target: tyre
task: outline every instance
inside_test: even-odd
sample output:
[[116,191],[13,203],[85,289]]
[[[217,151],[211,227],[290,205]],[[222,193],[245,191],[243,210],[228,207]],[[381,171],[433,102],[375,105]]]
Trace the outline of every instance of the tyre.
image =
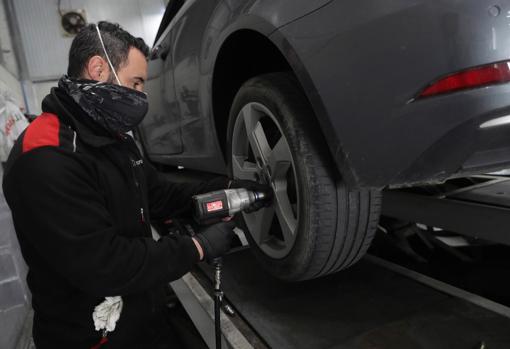
[[293,281],[310,279],[330,274],[351,266],[364,255],[374,236],[380,214],[380,191],[367,189],[350,189],[345,185],[332,160],[312,110],[296,79],[289,73],[273,73],[253,78],[245,83],[238,92],[231,108],[227,137],[227,157],[230,174],[235,178],[254,180],[270,184],[274,192],[273,205],[250,214],[243,213],[241,225],[243,226],[256,257],[265,268],[278,278]]

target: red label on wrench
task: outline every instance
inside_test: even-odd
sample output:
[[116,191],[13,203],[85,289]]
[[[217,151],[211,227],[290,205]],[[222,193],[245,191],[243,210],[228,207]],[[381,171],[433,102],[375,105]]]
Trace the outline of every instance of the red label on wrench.
[[207,203],[207,210],[208,212],[212,212],[217,211],[223,209],[223,204],[221,200],[216,201]]

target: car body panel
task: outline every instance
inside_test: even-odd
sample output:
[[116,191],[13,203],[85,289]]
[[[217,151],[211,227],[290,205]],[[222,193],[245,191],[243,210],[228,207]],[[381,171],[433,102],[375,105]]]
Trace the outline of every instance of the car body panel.
[[[493,86],[459,92],[448,95],[412,101],[417,94],[432,81],[442,76],[471,67],[510,59],[510,21],[506,15],[510,9],[510,1],[500,2],[500,15],[494,16],[489,10],[492,3],[474,0],[458,1],[403,1],[385,2],[371,1],[360,3],[335,1],[315,12],[278,30],[304,66],[295,73],[305,71],[311,82],[306,90],[320,116],[323,107],[327,116],[320,118],[332,151],[339,163],[347,161],[352,182],[360,186],[380,187],[391,184],[402,185],[442,179],[477,167],[476,154],[482,151],[489,157],[491,152],[490,139],[503,137],[509,134],[505,127],[488,131],[479,129],[479,125],[489,118],[508,114],[510,102],[509,85]],[[481,162],[477,165],[488,166],[487,162],[500,167],[509,166],[510,154],[501,155],[510,143],[501,141],[492,148],[497,159]],[[347,21],[338,21],[338,14],[349,13]],[[380,39],[374,38],[376,32]]]
[[[291,6],[290,2],[261,0],[245,1],[206,1],[188,0],[174,18],[154,46],[165,45],[176,48],[171,57],[163,60],[165,80],[155,74],[147,81],[147,90],[149,94],[150,109],[146,118],[139,129],[148,154],[153,161],[193,168],[199,167],[216,173],[225,173],[225,162],[215,133],[211,101],[207,96],[211,89],[215,59],[224,41],[235,31],[245,29],[255,30],[267,36],[279,27],[316,9],[330,2],[332,0],[303,0],[295,1],[301,6]],[[149,62],[149,70],[160,70],[161,58],[157,57]],[[163,118],[164,110],[168,110],[168,119]],[[274,13],[285,13],[285,16],[275,17]],[[177,111],[181,113],[179,119],[176,115]],[[160,151],[168,146],[168,151]]]
[[[472,0],[395,0],[382,2],[375,0],[361,2],[333,0],[313,1],[220,0],[207,3],[188,0],[186,10],[171,24],[173,56],[176,101],[181,112],[180,128],[183,150],[179,153],[158,154],[149,152],[151,159],[171,164],[222,173],[226,167],[215,130],[211,94],[215,62],[224,42],[235,32],[248,29],[266,36],[283,54],[299,80],[315,111],[331,153],[343,177],[351,186],[368,187],[400,186],[441,180],[454,176],[508,166],[510,162],[510,141],[508,125],[481,130],[480,125],[490,119],[510,114],[510,86],[505,84],[474,89],[415,101],[419,92],[434,80],[451,73],[476,66],[510,59],[510,0],[500,1],[496,10],[491,2]],[[179,45],[194,46],[186,50]]]
[[[204,47],[208,43],[204,41],[204,32],[208,29],[210,16],[221,1],[217,0],[204,1],[194,1],[183,16],[176,21],[172,29],[172,52],[174,64],[174,77],[176,93],[176,99],[179,105],[181,113],[181,130],[184,149],[183,158],[191,157],[191,161],[195,161],[195,156],[205,159],[210,159],[219,153],[216,146],[215,133],[210,131],[214,129],[210,112],[210,99],[199,97],[206,94],[207,88],[203,85],[208,79],[204,76],[201,59]],[[225,169],[223,165],[217,166],[218,161],[208,163],[208,168],[216,171]]]
[[[145,88],[148,92],[149,111],[143,121],[143,127],[139,128],[144,144],[146,152],[154,156],[165,156],[169,154],[179,154],[183,152],[183,146],[181,134],[181,112],[178,104],[176,100],[174,81],[172,55],[165,54],[164,59],[160,56],[153,60],[149,65],[148,78],[146,82]],[[170,49],[171,41],[171,35],[165,35],[162,41],[166,51]]]
[[[332,0],[302,0],[296,1],[300,6],[291,6],[290,2],[261,0],[243,1],[220,0],[208,1],[187,0],[153,47],[164,46],[163,51],[170,47],[174,48],[164,60],[157,56],[149,62],[149,71],[161,71],[160,75],[150,74],[146,89],[149,93],[149,112],[139,129],[146,150],[152,161],[174,165],[202,169],[213,172],[225,173],[226,169],[224,158],[216,136],[212,108],[212,102],[208,96],[211,90],[215,59],[223,43],[233,32],[243,29],[255,30],[267,36],[277,28],[328,3]],[[275,13],[286,14],[275,18]]]

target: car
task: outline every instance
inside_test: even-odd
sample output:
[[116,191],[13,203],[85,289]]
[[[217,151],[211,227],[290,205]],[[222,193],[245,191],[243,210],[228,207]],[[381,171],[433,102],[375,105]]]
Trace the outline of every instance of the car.
[[253,251],[261,264],[278,278],[295,281],[311,279],[333,273],[353,265],[365,254],[376,232],[380,213],[382,190],[442,182],[450,178],[508,168],[510,161],[510,2],[427,0],[360,1],[338,0],[170,0],[152,51],[146,88],[149,98],[149,112],[138,131],[147,156],[152,162],[233,176],[271,184],[275,194],[272,206],[250,214],[243,214],[243,224]]

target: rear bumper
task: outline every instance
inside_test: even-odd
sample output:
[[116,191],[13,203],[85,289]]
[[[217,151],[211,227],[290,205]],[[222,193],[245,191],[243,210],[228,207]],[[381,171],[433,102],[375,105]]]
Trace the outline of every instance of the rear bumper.
[[495,16],[487,10],[493,3],[476,0],[457,2],[438,0],[393,1],[387,6],[380,6],[377,0],[361,3],[354,1],[334,1],[323,8],[278,30],[274,37],[281,36],[287,54],[315,110],[331,151],[341,173],[350,185],[368,187],[400,186],[443,180],[450,177],[510,167],[510,128],[508,124],[487,128],[480,127],[489,120],[510,115],[510,84],[498,85],[413,101],[414,97],[430,82],[446,74],[489,63],[508,60],[510,56],[510,22],[506,15],[510,10],[510,0],[500,1],[500,14]]
[[[394,172],[389,180],[390,185],[406,185],[447,179],[451,177],[486,172],[510,167],[510,124],[506,118],[510,113],[510,84],[504,85],[494,86],[413,102],[404,108],[392,128],[397,131],[393,140],[388,140],[388,148],[393,150],[398,163],[398,172]],[[391,154],[383,152],[388,162]],[[405,162],[405,166],[399,166]]]

